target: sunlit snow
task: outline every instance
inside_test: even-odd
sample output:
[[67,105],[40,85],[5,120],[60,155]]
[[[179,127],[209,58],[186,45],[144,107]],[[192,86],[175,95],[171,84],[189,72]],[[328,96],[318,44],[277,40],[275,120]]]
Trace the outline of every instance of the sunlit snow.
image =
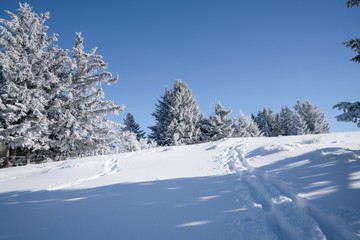
[[358,239],[360,231],[360,132],[317,135],[267,138],[235,138],[197,145],[155,148],[136,152],[86,158],[4,169],[0,169],[0,239],[165,239],[350,239]]

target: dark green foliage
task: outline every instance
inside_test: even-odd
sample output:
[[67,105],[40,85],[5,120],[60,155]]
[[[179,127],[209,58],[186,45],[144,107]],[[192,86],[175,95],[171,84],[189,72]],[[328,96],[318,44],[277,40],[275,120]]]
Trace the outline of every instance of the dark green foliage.
[[354,6],[358,7],[360,3],[360,0],[346,0],[346,6],[349,7],[354,7]]
[[145,132],[140,129],[140,125],[136,122],[134,117],[131,113],[127,113],[126,117],[123,119],[123,123],[125,126],[124,131],[129,131],[135,134],[138,141],[143,138],[145,138]]

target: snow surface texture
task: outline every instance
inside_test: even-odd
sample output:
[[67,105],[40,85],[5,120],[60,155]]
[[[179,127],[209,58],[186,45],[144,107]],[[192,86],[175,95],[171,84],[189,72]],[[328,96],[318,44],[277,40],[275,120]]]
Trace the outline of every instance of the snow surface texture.
[[0,239],[360,239],[360,132],[269,138],[230,139],[209,143],[189,146],[165,147],[124,154],[102,156],[5,169],[0,169]]

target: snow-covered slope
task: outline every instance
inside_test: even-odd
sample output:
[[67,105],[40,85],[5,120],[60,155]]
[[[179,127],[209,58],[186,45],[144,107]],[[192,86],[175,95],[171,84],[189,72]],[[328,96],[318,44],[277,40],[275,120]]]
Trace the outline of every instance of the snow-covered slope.
[[360,132],[269,138],[229,139],[210,143],[188,146],[159,148],[124,154],[102,156],[5,169],[0,169],[0,239],[360,239]]

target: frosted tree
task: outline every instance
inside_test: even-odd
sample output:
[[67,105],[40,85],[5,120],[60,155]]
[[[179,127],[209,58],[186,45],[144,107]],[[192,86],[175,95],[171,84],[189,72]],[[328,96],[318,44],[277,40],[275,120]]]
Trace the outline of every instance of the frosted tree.
[[202,121],[202,125],[201,127],[202,131],[202,135],[201,139],[205,142],[210,141],[214,141],[228,137],[231,137],[233,133],[234,129],[234,122],[236,122],[232,119],[228,119],[228,115],[232,112],[230,111],[232,110],[226,109],[222,106],[220,102],[215,103],[215,109],[214,114],[212,114],[209,118]]
[[150,137],[157,141],[158,145],[185,145],[199,142],[200,136],[200,122],[202,118],[202,115],[195,99],[191,91],[184,82],[176,79],[172,90],[165,90],[165,94],[156,106],[156,109],[153,115],[156,121],[156,125],[151,127],[152,133]]
[[71,83],[68,90],[65,95],[67,96],[67,106],[70,110],[69,115],[68,127],[69,131],[68,142],[74,151],[88,151],[95,149],[106,148],[112,140],[108,138],[111,131],[111,127],[108,120],[106,119],[106,115],[111,114],[117,114],[123,110],[125,106],[117,106],[111,101],[104,101],[104,93],[101,88],[101,84],[111,85],[117,81],[118,77],[112,77],[111,73],[106,71],[107,65],[103,60],[101,55],[96,54],[96,47],[88,52],[84,51],[83,39],[81,33],[77,33],[74,47],[72,51],[72,61],[70,79],[71,77]]
[[275,113],[273,114],[272,125],[271,136],[273,137],[282,135],[282,132],[280,119],[280,115],[279,113]]
[[307,125],[302,116],[296,112],[294,113],[293,114],[292,127],[291,131],[291,135],[305,135],[309,133],[309,130]]
[[303,119],[307,126],[308,132],[311,134],[316,134],[329,133],[330,130],[329,125],[324,114],[320,110],[317,106],[315,106],[309,102],[307,101],[304,103],[299,102],[301,101],[297,101],[297,103],[294,107],[296,113],[300,115]]
[[234,128],[233,137],[257,137],[261,135],[261,133],[257,125],[252,118],[250,118],[246,116],[242,113],[240,113],[240,115],[238,119],[237,120],[237,124],[235,124]]
[[293,111],[287,106],[283,107],[282,106],[280,113],[280,123],[281,135],[286,136],[292,135],[293,133],[293,119],[294,121]]
[[360,102],[356,102],[352,103],[348,102],[341,102],[337,104],[332,107],[343,111],[343,113],[337,116],[336,117],[338,121],[348,122],[352,122],[357,123],[357,126],[360,127]]
[[173,118],[170,124],[170,132],[173,132],[173,145],[180,145],[193,144],[199,142],[200,132],[200,128],[199,123],[202,118],[202,115],[199,108],[195,98],[190,90],[185,83],[177,79],[174,84],[173,91],[173,103],[170,109]]
[[0,110],[1,108],[0,119],[1,124],[0,135],[1,141],[5,143],[7,147],[7,156],[10,150],[15,151],[15,150],[27,153],[47,150],[50,148],[49,143],[49,126],[51,122],[48,117],[48,111],[54,97],[60,93],[62,84],[58,74],[66,57],[66,51],[56,48],[53,43],[57,40],[56,35],[48,36],[47,33],[48,27],[44,24],[49,17],[48,13],[38,15],[32,11],[31,7],[27,4],[20,4],[17,14],[7,11],[11,20],[0,19],[0,66],[2,66],[2,78],[0,88]]
[[[358,38],[354,38],[344,43],[345,46],[348,47],[354,51],[357,55],[351,59],[351,60],[355,62],[360,63],[360,39]],[[360,3],[360,0],[346,0],[346,3],[347,7],[358,7]]]
[[268,137],[276,136],[276,134],[274,132],[274,124],[276,120],[274,117],[273,111],[270,109],[263,108],[262,110],[259,110],[255,118],[255,122],[256,122],[263,136]]
[[162,146],[166,145],[170,145],[171,139],[172,137],[168,135],[168,130],[172,117],[173,117],[170,111],[171,106],[172,102],[172,91],[169,89],[165,89],[165,92],[163,96],[159,99],[157,104],[155,104],[156,108],[152,115],[155,119],[155,125],[148,128],[151,130],[150,137],[149,135],[150,139],[154,140],[158,145]]
[[[352,122],[357,123],[357,126],[360,127],[360,102],[353,102],[355,103],[347,102],[339,102],[332,107],[343,111],[343,113],[337,116],[336,117],[338,121],[348,122]],[[352,61],[359,63],[360,63],[360,40],[359,38],[355,38],[348,41],[344,43],[346,47],[350,48],[358,54],[356,56],[352,58]],[[360,3],[360,0],[347,0],[346,3],[347,7],[354,7],[354,6],[358,7]]]
[[121,135],[121,139],[120,144],[121,148],[120,149],[121,152],[133,152],[141,149],[141,145],[139,141],[138,142],[136,133],[129,131],[123,131]]
[[[360,63],[360,38],[355,38],[348,41],[344,42],[344,45],[352,50],[356,53],[355,58],[354,56],[351,60],[355,62]],[[347,2],[346,0],[347,7],[354,7],[354,6],[358,7],[360,1],[358,0],[348,0]]]
[[140,139],[146,138],[145,137],[145,132],[140,129],[140,125],[136,122],[134,117],[131,113],[127,113],[126,117],[124,118],[123,123],[125,126],[124,131],[129,131],[133,133],[135,133],[137,140],[140,141]]

